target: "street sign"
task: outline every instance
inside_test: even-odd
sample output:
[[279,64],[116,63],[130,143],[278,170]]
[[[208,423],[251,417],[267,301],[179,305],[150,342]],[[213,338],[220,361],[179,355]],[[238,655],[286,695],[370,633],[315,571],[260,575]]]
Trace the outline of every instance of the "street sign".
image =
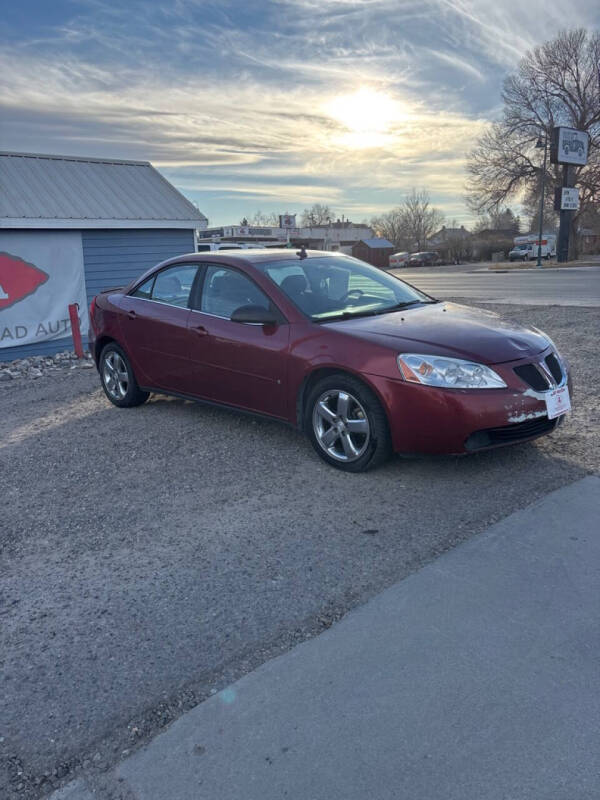
[[589,136],[587,132],[565,127],[554,127],[552,133],[550,155],[551,163],[568,164],[572,164],[582,166],[587,163],[589,140]]
[[577,210],[579,207],[579,189],[570,187],[562,187],[560,210]]
[[279,215],[280,228],[288,229],[292,229],[296,228],[296,214],[285,214],[283,215]]
[[571,187],[557,187],[555,190],[554,207],[555,211],[574,211],[579,209],[579,189]]

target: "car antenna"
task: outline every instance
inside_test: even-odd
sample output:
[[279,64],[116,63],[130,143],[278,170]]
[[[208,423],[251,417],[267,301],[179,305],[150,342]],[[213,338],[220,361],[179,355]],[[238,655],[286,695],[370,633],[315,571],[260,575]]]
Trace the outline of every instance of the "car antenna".
[[296,255],[301,259],[307,258],[306,245],[302,244],[299,251],[297,251]]

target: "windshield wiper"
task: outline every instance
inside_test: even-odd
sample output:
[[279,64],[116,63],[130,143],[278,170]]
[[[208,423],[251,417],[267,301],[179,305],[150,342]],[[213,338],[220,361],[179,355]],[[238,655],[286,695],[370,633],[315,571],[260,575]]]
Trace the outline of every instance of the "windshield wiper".
[[317,322],[321,322],[325,323],[327,322],[361,317],[372,316],[381,312],[378,310],[366,310],[362,311],[352,312],[345,311],[338,314],[332,315],[322,319],[317,319],[313,321]]
[[346,311],[321,319],[315,319],[314,321],[323,323],[340,320],[379,315],[394,312],[418,304],[427,304],[438,303],[441,301],[434,299],[428,299],[424,300],[416,299],[410,301],[406,301],[389,307],[352,312]]
[[375,313],[382,314],[394,312],[414,305],[421,304],[429,304],[441,302],[433,299],[429,300],[424,300],[414,299],[416,300],[406,301],[392,306],[377,310]]

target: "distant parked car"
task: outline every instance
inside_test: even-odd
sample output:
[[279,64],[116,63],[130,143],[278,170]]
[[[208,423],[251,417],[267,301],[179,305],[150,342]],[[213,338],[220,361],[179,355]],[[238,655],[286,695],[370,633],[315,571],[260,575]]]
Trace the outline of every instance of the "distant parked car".
[[407,266],[409,261],[410,253],[402,251],[389,256],[389,268],[399,268]]
[[[107,398],[119,408],[142,405],[153,391],[231,406],[288,422],[306,432],[320,458],[340,469],[356,473],[383,462],[392,452],[467,453],[531,439],[552,431],[569,408],[569,372],[551,340],[535,328],[521,327],[490,312],[436,300],[386,272],[343,254],[314,251],[243,250],[239,252],[183,255],[158,264],[123,289],[108,290],[93,299],[90,310],[90,346]],[[177,445],[164,433],[162,447],[175,460]],[[154,413],[145,419],[161,439],[160,423]],[[209,456],[212,442],[204,443],[200,429],[197,442]],[[233,436],[232,426],[223,422],[223,436]]]
[[440,264],[441,260],[436,252],[428,251],[413,253],[409,259],[408,266],[413,267],[434,266]]

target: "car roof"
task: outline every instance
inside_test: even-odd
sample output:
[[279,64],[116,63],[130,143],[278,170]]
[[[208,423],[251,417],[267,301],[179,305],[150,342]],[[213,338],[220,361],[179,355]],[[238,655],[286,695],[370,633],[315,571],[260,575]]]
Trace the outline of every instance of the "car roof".
[[[209,251],[193,252],[170,259],[169,262],[193,261],[201,257],[202,261],[208,263],[214,260],[219,263],[223,263],[223,259],[239,262],[262,263],[271,261],[292,260],[299,257],[300,249],[282,247],[281,249],[271,248],[261,248]],[[306,258],[325,257],[341,257],[347,254],[337,252],[313,250],[305,250]]]

